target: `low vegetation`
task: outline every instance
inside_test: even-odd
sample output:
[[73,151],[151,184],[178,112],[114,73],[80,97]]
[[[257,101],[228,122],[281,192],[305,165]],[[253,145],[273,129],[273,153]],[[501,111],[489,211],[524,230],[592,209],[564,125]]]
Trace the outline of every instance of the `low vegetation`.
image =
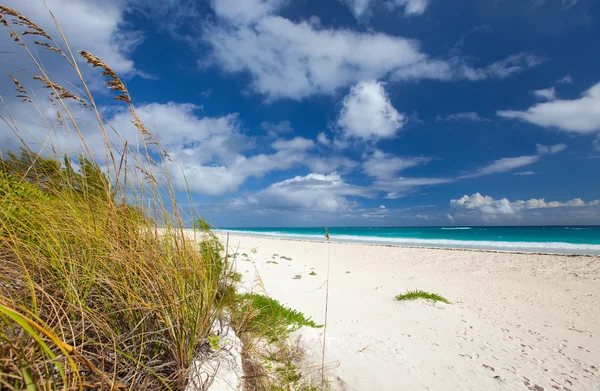
[[252,293],[239,295],[232,310],[232,319],[237,334],[241,337],[244,346],[243,365],[247,380],[245,390],[260,391],[266,390],[275,391],[313,391],[324,390],[320,384],[320,377],[314,376],[304,368],[299,368],[298,363],[302,362],[303,352],[289,338],[290,333],[304,326],[318,328],[322,327],[299,312],[284,306],[276,300],[266,296]]
[[282,340],[288,337],[290,332],[294,331],[304,326],[318,328],[322,327],[309,318],[308,319],[300,312],[284,306],[275,299],[262,295],[251,293],[249,294],[241,294],[237,296],[236,306],[233,318],[235,324],[239,325],[239,331],[244,332],[249,332],[268,337],[271,341]]
[[442,302],[448,304],[452,304],[448,300],[441,296],[437,294],[432,293],[420,290],[412,290],[414,291],[409,291],[403,294],[399,294],[394,298],[399,301],[410,300],[414,300],[421,299],[430,300],[436,302]]
[[[224,246],[210,230],[210,224],[196,217],[196,210],[182,211],[169,176],[174,162],[139,118],[125,84],[109,66],[89,52],[72,53],[61,32],[58,42],[26,16],[0,5],[0,27],[15,43],[15,51],[31,60],[31,68],[16,75],[28,78],[22,82],[8,73],[20,101],[39,114],[47,136],[37,141],[12,116],[6,104],[0,118],[21,144],[21,151],[0,151],[0,390],[89,390],[93,389],[184,390],[187,385],[189,366],[205,343],[218,350],[220,337],[211,334],[214,321],[229,318],[243,335],[282,341],[290,330],[304,326],[319,327],[303,315],[261,295],[237,295],[235,286],[242,276],[232,270]],[[130,113],[134,131],[131,140],[108,123],[87,85],[77,57],[100,70],[121,108],[109,108]],[[39,58],[40,53],[65,60],[61,80],[53,81]],[[301,384],[286,360],[273,370],[285,372],[277,382],[278,389],[292,389],[284,383]],[[72,92],[60,85],[70,70],[73,76]],[[188,235],[184,228],[193,220],[193,235]],[[41,91],[49,93],[35,101]],[[92,134],[94,143],[85,137]]]

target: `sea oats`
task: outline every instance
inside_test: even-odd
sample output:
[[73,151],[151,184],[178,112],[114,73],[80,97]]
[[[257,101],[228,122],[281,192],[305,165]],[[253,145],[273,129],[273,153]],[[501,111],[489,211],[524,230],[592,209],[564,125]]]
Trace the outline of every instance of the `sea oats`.
[[47,43],[36,41],[34,43],[47,49],[54,52],[64,55],[63,51],[62,50]]
[[128,103],[132,103],[127,89],[122,81],[114,71],[105,63],[97,57],[86,51],[80,50],[79,52],[82,57],[90,64],[94,67],[99,67],[105,70],[102,75],[110,78],[110,80],[106,83],[106,87],[112,90],[117,91],[122,93],[124,95],[119,95],[114,98],[116,100],[120,100]]
[[9,75],[13,82],[17,87],[15,90],[17,91],[17,95],[16,96],[17,98],[21,98],[22,102],[25,102],[32,103],[32,100],[23,86],[12,74],[9,74]]
[[[0,14],[9,15],[15,18],[14,24],[22,26],[28,28],[28,29],[23,32],[22,35],[37,35],[42,36],[52,41],[52,38],[42,29],[36,24],[28,18],[21,14],[15,10],[5,6],[0,5]],[[7,21],[3,17],[3,24],[7,26],[9,25]]]

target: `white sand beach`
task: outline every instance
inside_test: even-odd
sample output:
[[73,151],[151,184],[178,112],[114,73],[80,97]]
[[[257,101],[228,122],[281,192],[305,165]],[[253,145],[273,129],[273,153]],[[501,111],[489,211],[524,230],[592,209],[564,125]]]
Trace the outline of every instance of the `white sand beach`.
[[[600,390],[600,257],[544,255],[379,246],[361,244],[325,243],[261,238],[231,235],[229,245],[234,251],[247,254],[250,260],[237,259],[237,268],[245,277],[246,285],[252,285],[258,272],[268,295],[293,308],[300,310],[320,323],[324,322],[327,267],[330,260],[329,297],[326,361],[330,377],[345,389],[366,391],[427,390]],[[294,334],[307,351],[307,359],[316,365],[320,364],[323,329],[302,329]],[[397,302],[393,296],[413,289],[422,289],[442,295],[450,301],[451,305],[421,301]],[[282,259],[274,254],[292,259]]]

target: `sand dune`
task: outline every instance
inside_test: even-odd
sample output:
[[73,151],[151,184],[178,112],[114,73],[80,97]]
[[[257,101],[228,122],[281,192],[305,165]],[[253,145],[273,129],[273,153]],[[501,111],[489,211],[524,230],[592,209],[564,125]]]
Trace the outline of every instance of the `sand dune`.
[[[232,234],[229,245],[240,253],[247,253],[251,260],[238,259],[237,267],[251,283],[258,273],[269,295],[321,322],[324,320],[325,286],[328,257],[330,261],[329,305],[326,360],[330,375],[348,390],[600,390],[600,257],[515,254],[376,246],[360,244],[322,243],[247,237]],[[307,351],[308,360],[320,364],[323,329],[301,329],[295,335]],[[452,301],[451,305],[421,301],[397,302],[393,297],[410,289],[422,289],[437,293]],[[275,254],[293,259],[282,259]]]

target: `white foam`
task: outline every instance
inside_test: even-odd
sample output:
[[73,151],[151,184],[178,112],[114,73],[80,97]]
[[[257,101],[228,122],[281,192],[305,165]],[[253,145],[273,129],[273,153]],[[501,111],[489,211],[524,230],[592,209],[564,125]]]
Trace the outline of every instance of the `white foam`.
[[[588,244],[576,244],[560,242],[518,242],[496,241],[475,241],[443,239],[388,238],[371,236],[335,235],[330,238],[334,241],[360,243],[383,244],[403,246],[435,247],[444,248],[457,248],[487,250],[554,253],[600,255],[600,245]],[[245,230],[236,230],[228,232],[236,234],[249,234],[253,236],[283,238],[305,240],[325,240],[323,235],[303,234],[292,234],[276,232],[260,232]]]

